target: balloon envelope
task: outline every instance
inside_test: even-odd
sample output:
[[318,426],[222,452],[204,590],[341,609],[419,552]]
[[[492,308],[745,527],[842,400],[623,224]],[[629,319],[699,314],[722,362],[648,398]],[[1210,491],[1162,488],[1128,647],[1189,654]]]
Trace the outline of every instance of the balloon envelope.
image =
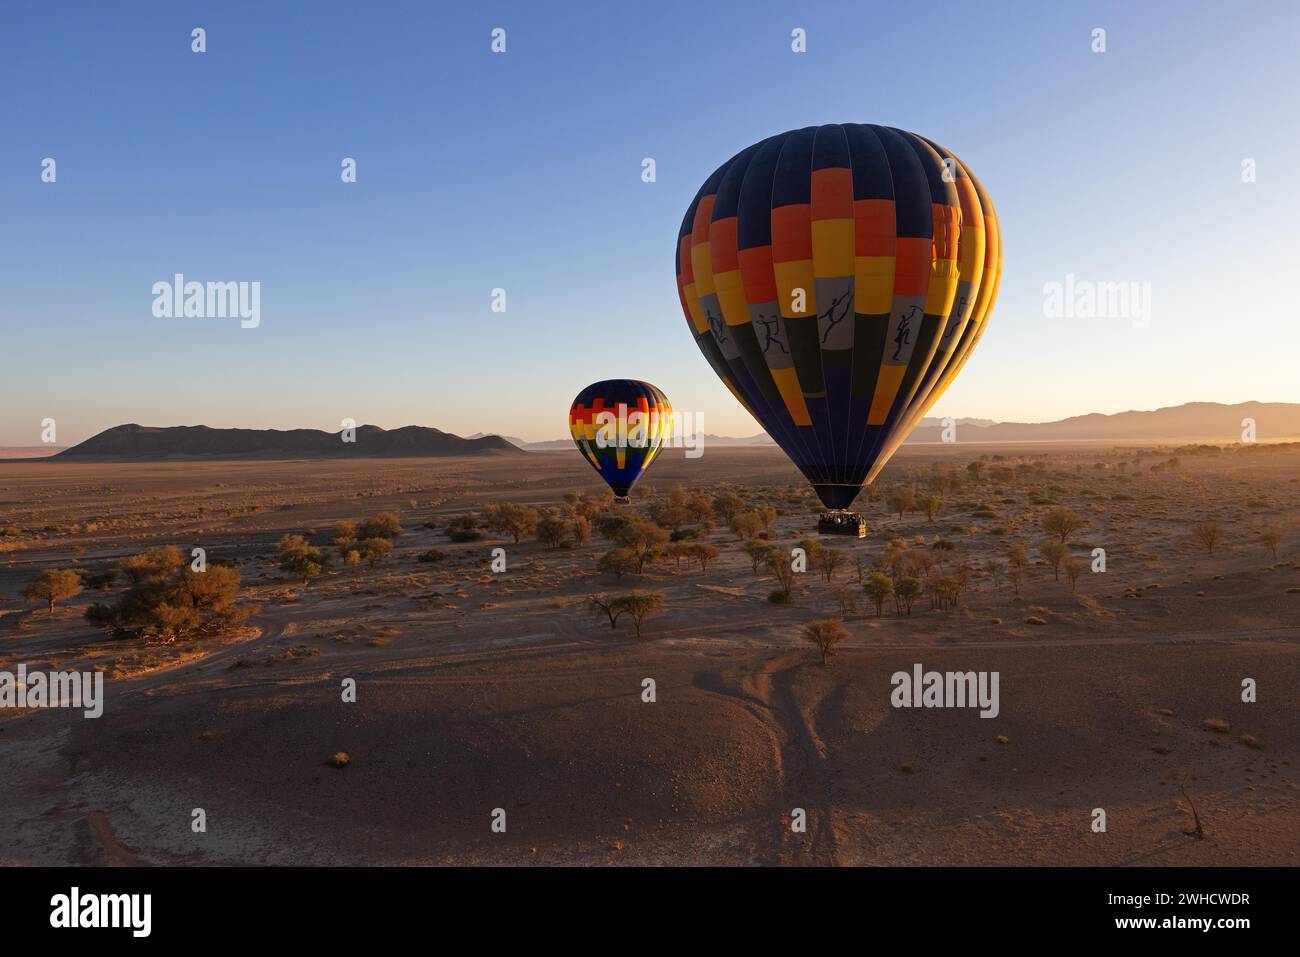
[[992,203],[970,169],[946,149],[916,134],[874,125],[844,124],[805,128],[773,136],[738,153],[709,177],[688,209],[679,235],[676,262],[680,300],[696,342],[717,375],[808,478],[827,508],[847,508],[953,380],[982,335],[997,292],[1001,269],[1001,237]]
[[572,404],[569,416],[571,434],[579,449],[617,496],[626,497],[672,434],[672,409],[663,391],[648,383],[630,379],[613,379],[595,383],[582,390]]

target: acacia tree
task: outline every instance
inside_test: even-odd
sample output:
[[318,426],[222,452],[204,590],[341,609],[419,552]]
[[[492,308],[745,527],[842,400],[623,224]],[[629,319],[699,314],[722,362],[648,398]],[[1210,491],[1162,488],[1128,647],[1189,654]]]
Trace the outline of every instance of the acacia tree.
[[957,586],[953,578],[949,576],[933,576],[926,579],[924,586],[930,597],[931,608],[935,610],[944,610],[955,606],[957,602]]
[[805,625],[802,631],[803,638],[815,646],[821,652],[821,665],[826,666],[828,656],[834,653],[832,649],[850,636],[839,620],[826,619],[813,621]]
[[542,515],[535,524],[535,532],[537,539],[551,549],[559,548],[564,542],[570,529],[570,524],[556,512],[550,510]]
[[1071,534],[1088,526],[1088,521],[1068,507],[1054,508],[1044,516],[1040,523],[1041,530],[1049,534],[1058,536],[1060,542],[1065,543]]
[[52,616],[56,602],[73,597],[83,591],[82,577],[72,570],[46,569],[22,590],[22,597],[29,602],[47,601],[49,612]]
[[612,537],[622,546],[631,550],[636,556],[638,573],[643,572],[646,563],[658,557],[661,546],[668,542],[670,536],[668,532],[651,522],[638,518],[623,525]]
[[1003,571],[1003,567],[1001,562],[995,559],[987,563],[985,567],[988,572],[991,584],[994,588],[998,587],[1000,577]]
[[587,601],[589,610],[598,617],[603,616],[607,619],[612,630],[617,627],[618,618],[625,614],[627,609],[618,605],[618,598],[611,599],[602,594],[589,597]]
[[891,510],[897,512],[900,519],[904,517],[905,513],[916,508],[916,497],[915,490],[910,487],[893,491],[887,499],[887,503]]
[[911,614],[914,601],[922,592],[922,584],[916,577],[906,576],[894,584],[894,591],[895,599],[898,610],[907,614]]
[[974,570],[967,562],[962,562],[957,565],[953,572],[953,578],[956,588],[955,602],[959,602],[964,593],[970,586],[975,576]]
[[1282,536],[1276,530],[1268,529],[1260,533],[1260,542],[1270,549],[1273,558],[1276,562],[1278,555],[1278,548],[1282,540]]
[[712,501],[712,510],[725,520],[729,521],[744,507],[744,501],[735,493],[728,491],[723,491],[714,497]]
[[392,551],[392,543],[387,538],[379,537],[372,537],[359,540],[355,543],[350,551],[355,551],[359,559],[365,561],[372,568],[383,558]]
[[910,552],[901,539],[895,539],[888,543],[875,562],[878,567],[888,572],[894,578],[901,577],[903,565],[909,561]]
[[768,598],[783,602],[790,602],[795,579],[795,573],[790,563],[779,552],[770,556],[768,560],[768,568],[777,579],[779,586]]
[[909,550],[904,557],[903,566],[904,570],[917,577],[929,577],[939,561],[936,553],[932,551],[916,550]]
[[1040,554],[1053,570],[1055,580],[1059,581],[1061,567],[1063,562],[1069,555],[1069,547],[1059,541],[1049,541],[1042,542],[1039,549]]
[[807,563],[806,568],[810,567],[816,570],[820,568],[818,557],[825,547],[819,539],[812,537],[806,537],[795,543],[795,547],[802,550]]
[[827,547],[821,547],[811,554],[814,567],[823,574],[828,583],[832,581],[835,573],[844,555],[839,549]]
[[1028,556],[1025,546],[1020,543],[1012,543],[1007,546],[1008,576],[1016,594],[1020,594],[1021,587],[1025,567],[1028,563]]
[[179,548],[173,545],[147,549],[143,552],[122,560],[117,567],[132,585],[163,576],[186,562]]
[[400,537],[403,532],[400,522],[394,512],[382,512],[362,521],[356,532],[357,539],[380,538],[389,539]]
[[764,565],[777,550],[775,546],[768,542],[755,539],[745,543],[744,550],[751,560],[754,574],[758,573],[760,565]]
[[712,545],[705,543],[691,543],[686,547],[686,555],[700,564],[702,574],[707,574],[708,563],[720,554],[719,549]]
[[636,638],[640,639],[642,625],[645,620],[658,612],[664,604],[664,595],[660,593],[650,593],[638,591],[634,591],[614,599],[614,604],[619,610],[621,614],[627,614],[633,622]]
[[320,575],[325,567],[326,559],[319,547],[312,545],[301,535],[292,535],[286,534],[280,541],[277,548],[279,565],[282,570],[301,579],[304,586],[311,578]]
[[580,546],[590,540],[592,531],[591,522],[586,516],[579,514],[571,522],[571,531],[575,545]]
[[674,500],[666,502],[655,502],[647,509],[651,519],[657,524],[672,531],[677,531],[690,523],[692,519],[692,512],[683,504]]
[[753,511],[739,512],[731,518],[730,527],[741,541],[755,537],[766,528],[761,516]]
[[1065,572],[1071,586],[1071,591],[1077,591],[1077,582],[1082,568],[1082,564],[1073,558],[1067,558],[1062,564],[1062,568]]
[[607,540],[617,545],[624,530],[639,518],[634,514],[630,515],[625,512],[605,512],[596,516],[593,522],[598,533]]
[[1193,537],[1207,549],[1208,554],[1212,556],[1216,545],[1220,543],[1223,537],[1223,530],[1218,522],[1210,520],[1195,525],[1192,530]]
[[620,581],[623,576],[638,570],[638,559],[636,554],[631,548],[617,548],[603,554],[598,562],[598,572],[615,575],[616,580]]
[[484,523],[489,530],[512,536],[515,544],[519,543],[524,536],[532,532],[541,518],[540,514],[536,509],[511,503],[497,503],[488,505],[484,509]]
[[863,586],[864,590],[875,606],[877,617],[882,615],[884,603],[894,592],[894,584],[887,574],[876,572],[869,576]]
[[690,513],[693,521],[703,524],[709,522],[714,514],[714,503],[705,493],[697,493],[689,498],[684,504]]
[[178,549],[170,547],[150,550],[125,561],[120,566],[132,584],[114,605],[95,603],[86,612],[86,619],[117,634],[165,640],[213,635],[243,623],[257,608],[237,604],[241,580],[237,569],[230,565],[210,565],[202,572],[195,571],[182,557]]

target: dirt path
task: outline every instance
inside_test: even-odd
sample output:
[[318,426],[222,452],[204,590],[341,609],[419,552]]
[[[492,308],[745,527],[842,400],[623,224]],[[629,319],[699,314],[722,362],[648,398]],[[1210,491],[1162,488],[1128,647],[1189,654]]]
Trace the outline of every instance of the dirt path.
[[127,866],[150,866],[151,862],[144,860],[134,850],[122,844],[117,838],[106,814],[100,810],[92,810],[87,816],[86,821],[91,835],[102,851],[108,866],[114,867]]
[[795,833],[787,822],[782,829],[781,855],[772,863],[829,866],[837,864],[837,847],[832,819],[833,783],[826,763],[829,751],[817,733],[813,716],[815,705],[801,706],[795,688],[799,672],[807,664],[806,655],[799,651],[777,660],[775,670],[768,672],[773,715],[779,723],[786,745],[784,795],[791,808],[802,807],[806,815],[806,833]]
[[[806,664],[806,655],[800,651],[768,657],[753,669],[730,674],[713,671],[697,671],[693,683],[697,688],[738,701],[755,717],[763,722],[773,737],[775,766],[782,796],[781,805],[771,810],[768,836],[756,849],[757,859],[764,864],[827,866],[837,864],[837,849],[831,814],[832,784],[826,764],[828,750],[817,734],[811,709],[800,706],[794,687],[799,673]],[[793,830],[795,809],[802,809],[805,830]]]
[[198,675],[209,675],[224,668],[228,668],[233,661],[263,647],[282,635],[287,624],[283,617],[261,613],[248,619],[251,625],[260,627],[261,632],[257,637],[228,644],[203,657],[184,661],[170,667],[156,669],[133,677],[119,679],[114,682],[116,696],[127,697],[149,693],[175,683],[179,677],[186,678]]

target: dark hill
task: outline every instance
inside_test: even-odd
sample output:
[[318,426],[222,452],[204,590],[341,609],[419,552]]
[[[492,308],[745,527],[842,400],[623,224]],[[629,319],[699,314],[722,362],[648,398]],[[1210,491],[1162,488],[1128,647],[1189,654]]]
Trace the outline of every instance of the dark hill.
[[470,440],[429,427],[409,426],[391,430],[369,425],[358,426],[353,444],[342,442],[341,434],[309,429],[286,430],[221,429],[204,426],[150,427],[130,424],[110,428],[54,456],[59,459],[128,459],[209,457],[214,458],[341,457],[415,457],[488,452],[519,452],[516,447],[495,434]]

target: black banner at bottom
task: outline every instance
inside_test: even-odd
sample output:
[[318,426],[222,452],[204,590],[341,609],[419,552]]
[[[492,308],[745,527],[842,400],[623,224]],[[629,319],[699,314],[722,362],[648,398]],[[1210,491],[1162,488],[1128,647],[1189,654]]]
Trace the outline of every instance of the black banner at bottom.
[[983,942],[1041,942],[1046,932],[1061,940],[1129,937],[1138,941],[1206,939],[1227,944],[1261,931],[1276,934],[1287,924],[1293,869],[1111,869],[947,868],[826,870],[564,869],[542,875],[531,869],[348,868],[344,869],[207,868],[125,869],[15,868],[0,870],[7,933],[18,937],[79,935],[80,941],[242,943],[247,941],[340,944],[352,939],[373,941],[375,933],[425,933],[438,926],[524,940],[571,935],[621,941],[629,934],[655,937],[679,927],[731,942],[752,937],[769,943],[772,936],[852,921],[858,932],[912,927],[930,945],[949,938]]

